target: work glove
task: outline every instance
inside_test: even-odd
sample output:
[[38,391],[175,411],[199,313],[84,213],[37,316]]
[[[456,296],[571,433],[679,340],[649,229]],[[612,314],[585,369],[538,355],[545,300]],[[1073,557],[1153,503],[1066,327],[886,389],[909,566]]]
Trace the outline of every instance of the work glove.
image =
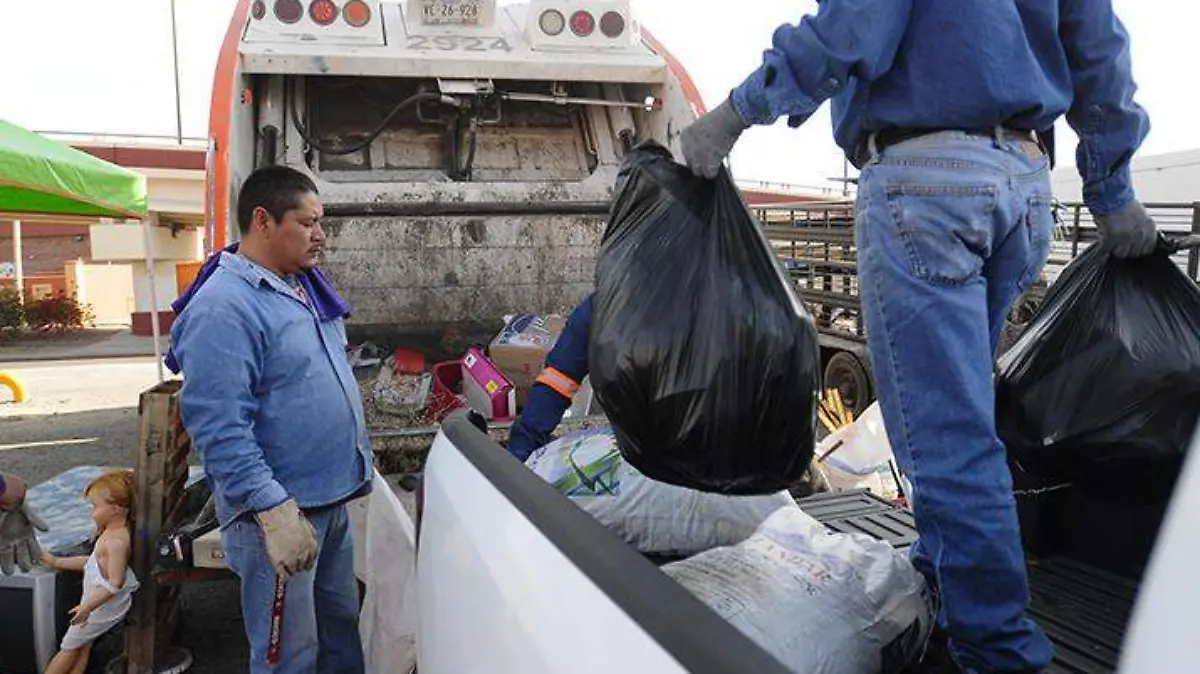
[[22,504],[10,510],[0,511],[0,571],[5,575],[11,575],[14,571],[15,566],[20,568],[23,572],[27,572],[33,567],[34,561],[41,558],[41,550],[36,537],[36,530],[47,531],[49,527],[23,502]]
[[263,531],[268,555],[277,573],[286,579],[294,574],[311,569],[318,553],[318,546],[315,528],[301,512],[293,498],[275,507],[255,514],[256,518]]
[[711,180],[717,176],[724,160],[729,154],[743,131],[749,128],[728,99],[718,107],[702,116],[682,131],[680,139],[682,153],[686,164],[697,175]]
[[1158,237],[1154,222],[1140,202],[1135,200],[1119,211],[1106,215],[1096,215],[1095,220],[1101,236],[1101,244],[1104,250],[1119,258],[1132,258],[1148,255],[1156,249],[1158,242]]

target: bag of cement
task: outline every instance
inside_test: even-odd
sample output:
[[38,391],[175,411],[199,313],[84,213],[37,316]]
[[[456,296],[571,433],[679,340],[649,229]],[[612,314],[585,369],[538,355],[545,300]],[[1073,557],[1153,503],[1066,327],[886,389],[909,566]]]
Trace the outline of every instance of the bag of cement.
[[535,451],[525,463],[531,470],[641,552],[668,555],[688,555],[716,547],[736,544],[746,539],[774,512],[782,508],[800,510],[787,492],[756,496],[734,496],[698,491],[651,480],[623,459],[611,428],[593,428],[570,434]]
[[895,674],[918,656],[933,628],[936,610],[926,583],[904,555],[887,544],[860,534],[834,534],[798,509],[782,509],[773,514],[750,538],[735,546],[714,549],[662,567],[663,571],[797,674]]

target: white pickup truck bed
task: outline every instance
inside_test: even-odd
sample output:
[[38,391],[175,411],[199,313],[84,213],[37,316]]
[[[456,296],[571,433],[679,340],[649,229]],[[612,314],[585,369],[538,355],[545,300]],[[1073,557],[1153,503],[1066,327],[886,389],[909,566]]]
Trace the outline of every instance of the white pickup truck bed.
[[[473,426],[464,416],[448,420],[430,455],[424,478],[424,505],[417,557],[422,673],[484,671],[482,662],[493,662],[492,671],[551,672],[569,669],[609,673],[621,661],[638,664],[631,671],[680,672],[765,672],[786,670],[654,567],[665,559],[647,560],[553,490]],[[1105,674],[1116,671],[1137,583],[1068,559],[1044,559],[1030,565],[1032,612],[1058,646],[1050,674]],[[801,508],[836,531],[864,533],[904,549],[917,538],[912,514],[866,492],[820,495],[799,501]],[[443,640],[452,637],[473,644],[471,649],[453,648]]]

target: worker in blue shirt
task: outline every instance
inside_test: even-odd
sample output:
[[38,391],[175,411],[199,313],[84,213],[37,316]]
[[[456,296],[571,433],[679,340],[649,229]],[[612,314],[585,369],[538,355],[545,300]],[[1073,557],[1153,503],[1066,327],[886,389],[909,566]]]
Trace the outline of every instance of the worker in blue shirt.
[[172,328],[172,362],[182,370],[181,415],[214,496],[226,562],[239,577],[244,628],[250,645],[249,672],[332,672],[362,674],[365,668],[358,622],[359,603],[354,574],[354,545],[347,503],[370,492],[373,463],[359,389],[345,351],[347,306],[325,283],[316,266],[324,244],[323,209],[316,186],[308,175],[286,166],[264,166],[248,175],[237,196],[237,217],[241,234],[238,249],[222,251],[192,287]]
[[1108,0],[822,0],[815,14],[777,29],[762,64],[722,104],[682,131],[681,154],[696,174],[713,178],[743,130],[785,117],[791,127],[800,126],[830,97],[835,140],[860,170],[855,231],[861,298],[872,364],[887,432],[899,463],[912,481],[914,510],[920,535],[912,559],[940,594],[940,630],[947,635],[951,669],[968,672],[1036,672],[1052,659],[1052,644],[1026,614],[1029,592],[1005,449],[995,429],[992,365],[1009,306],[1038,278],[1048,256],[1053,226],[1049,161],[1039,140],[1063,114],[1080,137],[1077,159],[1086,204],[1095,217],[1104,248],[1120,258],[1152,253],[1158,240],[1154,224],[1134,194],[1129,163],[1149,129],[1147,114],[1135,103],[1128,35]]
[[544,368],[537,378],[519,418],[511,428],[508,451],[523,462],[537,449],[550,441],[553,431],[561,421],[581,383],[588,374],[588,349],[592,310],[592,294],[573,310],[555,345],[547,355]]

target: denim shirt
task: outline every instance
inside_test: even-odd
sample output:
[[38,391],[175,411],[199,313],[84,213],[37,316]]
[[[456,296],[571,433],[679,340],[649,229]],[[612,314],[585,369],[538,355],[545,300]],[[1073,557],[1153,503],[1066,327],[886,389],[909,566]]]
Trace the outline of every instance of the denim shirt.
[[815,15],[805,16],[798,25],[783,25],[774,32],[773,47],[765,52],[763,65],[730,94],[733,106],[748,124],[769,124],[786,115],[791,126],[801,125],[827,99],[831,98],[836,142],[853,158],[869,133],[885,129],[990,129],[1001,123],[1018,130],[1047,131],[1063,113],[1078,135],[1077,166],[1083,181],[1084,200],[1095,215],[1116,212],[1134,199],[1129,161],[1149,131],[1149,117],[1135,102],[1128,35],[1108,0],[823,0]]
[[324,321],[278,276],[237,255],[222,252],[218,268],[181,313],[171,329],[173,348],[184,375],[180,401],[183,420],[216,497],[217,516],[223,527],[244,514],[272,508],[292,497],[302,509],[337,504],[363,492],[368,485],[373,463],[360,394],[345,352],[346,330],[341,319]]

